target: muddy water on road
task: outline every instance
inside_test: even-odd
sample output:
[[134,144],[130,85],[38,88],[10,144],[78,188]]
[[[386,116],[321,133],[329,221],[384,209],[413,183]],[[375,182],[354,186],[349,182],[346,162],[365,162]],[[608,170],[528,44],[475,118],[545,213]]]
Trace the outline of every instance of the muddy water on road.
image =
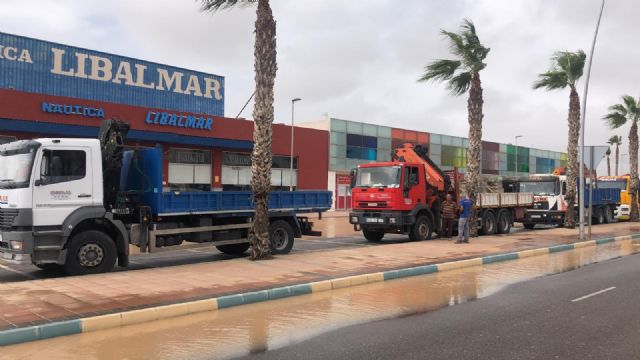
[[510,284],[545,275],[571,270],[588,264],[640,252],[640,243],[631,240],[618,243],[579,249],[519,260],[379,283],[244,306],[143,324],[7,347],[0,350],[0,359],[217,359],[231,358],[286,346],[325,332],[355,324],[425,312],[491,295]]

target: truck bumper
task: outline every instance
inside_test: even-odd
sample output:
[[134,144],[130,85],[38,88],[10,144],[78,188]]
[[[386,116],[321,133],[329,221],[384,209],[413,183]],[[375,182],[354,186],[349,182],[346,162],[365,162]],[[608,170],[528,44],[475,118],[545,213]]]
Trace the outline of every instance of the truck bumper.
[[351,224],[363,226],[369,228],[396,226],[401,227],[407,225],[411,225],[415,223],[415,216],[405,214],[401,212],[389,212],[367,211],[354,211],[349,213],[349,220]]
[[523,223],[536,224],[557,224],[561,222],[564,216],[564,211],[559,211],[553,210],[551,211],[526,211]]
[[31,253],[33,246],[33,233],[30,231],[0,231],[0,258],[4,260],[17,263],[31,263]]

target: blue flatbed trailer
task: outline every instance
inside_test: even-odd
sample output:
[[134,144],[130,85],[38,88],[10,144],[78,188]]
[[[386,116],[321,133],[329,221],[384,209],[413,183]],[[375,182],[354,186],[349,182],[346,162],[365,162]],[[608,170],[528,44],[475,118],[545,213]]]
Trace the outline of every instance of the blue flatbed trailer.
[[584,206],[588,207],[591,202],[592,207],[600,206],[615,205],[619,205],[621,200],[621,194],[620,189],[614,188],[595,188],[591,190],[593,194],[593,201],[591,201],[589,187],[585,187],[584,194]]
[[[120,189],[124,197],[133,198],[142,210],[140,215],[149,217],[147,226],[141,227],[140,237],[132,236],[132,243],[140,247],[141,251],[155,252],[160,248],[179,245],[184,241],[200,244],[211,243],[221,251],[228,254],[240,254],[248,249],[248,230],[255,212],[251,191],[171,191],[163,189],[162,148],[154,148],[130,150],[123,153],[122,168],[120,175]],[[313,224],[308,217],[299,214],[317,213],[320,219],[322,213],[330,209],[332,204],[332,192],[324,190],[306,190],[302,191],[276,191],[270,193],[269,200],[270,235],[273,253],[288,253],[293,245],[294,238],[304,235],[320,235],[312,230]]]

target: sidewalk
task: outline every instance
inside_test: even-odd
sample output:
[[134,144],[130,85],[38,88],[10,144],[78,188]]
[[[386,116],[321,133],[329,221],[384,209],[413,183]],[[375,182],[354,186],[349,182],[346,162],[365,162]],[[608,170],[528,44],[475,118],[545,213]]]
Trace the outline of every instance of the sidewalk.
[[[77,277],[71,277],[0,284],[0,330],[10,329],[112,313],[195,300],[311,282],[366,273],[370,273],[469,258],[577,242],[577,229],[547,229],[531,232],[525,232],[515,235],[472,238],[470,244],[457,245],[445,240],[401,243],[285,255],[269,261],[253,262],[244,258],[187,265]],[[620,223],[593,227],[593,239],[605,238],[640,233],[639,224]]]

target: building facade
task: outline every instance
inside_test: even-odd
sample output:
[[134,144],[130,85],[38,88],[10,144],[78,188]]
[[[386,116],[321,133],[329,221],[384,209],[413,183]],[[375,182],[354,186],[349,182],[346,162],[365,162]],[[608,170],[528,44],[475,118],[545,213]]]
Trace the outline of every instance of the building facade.
[[[329,167],[327,187],[334,192],[335,209],[347,209],[350,204],[349,171],[361,164],[379,161],[391,161],[391,150],[405,143],[419,144],[428,148],[430,157],[443,171],[451,170],[466,171],[468,139],[459,137],[370,124],[333,118],[305,123],[300,126],[329,131]],[[482,174],[510,177],[524,176],[534,173],[551,173],[557,167],[566,165],[566,154],[564,153],[518,146],[493,142],[482,141]]]
[[[251,173],[250,153],[252,149],[253,121],[224,118],[224,77],[131,58],[4,33],[0,33],[0,142],[41,137],[96,137],[102,120],[109,118],[120,119],[132,125],[125,144],[130,147],[162,146],[164,155],[164,190],[244,190],[249,188]],[[288,189],[291,184],[298,189],[327,189],[326,175],[328,171],[329,131],[304,128],[295,128],[295,144],[305,144],[294,149],[293,160],[290,154],[291,127],[277,124],[273,126],[273,160],[272,183],[274,189]],[[294,170],[290,173],[291,160]]]

